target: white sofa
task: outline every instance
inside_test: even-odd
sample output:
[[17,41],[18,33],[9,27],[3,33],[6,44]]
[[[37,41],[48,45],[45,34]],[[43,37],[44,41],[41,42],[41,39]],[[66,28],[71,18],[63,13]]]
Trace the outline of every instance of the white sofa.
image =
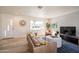
[[62,46],[62,38],[60,37],[56,37],[46,36],[46,40],[49,42],[56,42],[57,44],[57,48],[63,47]]

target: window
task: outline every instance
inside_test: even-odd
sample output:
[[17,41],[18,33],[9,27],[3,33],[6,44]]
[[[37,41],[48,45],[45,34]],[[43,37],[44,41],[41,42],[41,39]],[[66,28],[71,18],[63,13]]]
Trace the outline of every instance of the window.
[[37,20],[35,21],[31,20],[30,23],[30,30],[42,30],[44,28],[44,24],[43,21],[38,20],[37,22]]

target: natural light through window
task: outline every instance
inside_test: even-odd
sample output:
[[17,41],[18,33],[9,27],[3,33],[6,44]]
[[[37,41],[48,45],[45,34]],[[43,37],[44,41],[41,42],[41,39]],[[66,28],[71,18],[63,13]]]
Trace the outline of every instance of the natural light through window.
[[38,21],[40,20],[36,21],[31,20],[30,23],[30,30],[40,30],[44,28],[44,24],[43,21]]

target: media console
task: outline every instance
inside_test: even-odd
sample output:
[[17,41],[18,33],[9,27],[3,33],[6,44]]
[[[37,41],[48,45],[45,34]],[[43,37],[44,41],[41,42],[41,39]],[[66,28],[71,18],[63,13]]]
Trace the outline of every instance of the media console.
[[79,37],[75,36],[68,35],[64,34],[60,34],[60,35],[62,38],[63,39],[67,41],[78,45],[79,43]]

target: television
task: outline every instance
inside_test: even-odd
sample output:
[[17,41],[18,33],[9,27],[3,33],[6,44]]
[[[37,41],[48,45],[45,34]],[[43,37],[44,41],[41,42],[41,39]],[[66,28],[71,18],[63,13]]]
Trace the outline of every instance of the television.
[[60,29],[60,33],[63,34],[67,34],[72,36],[76,36],[76,27],[74,26],[61,26]]

